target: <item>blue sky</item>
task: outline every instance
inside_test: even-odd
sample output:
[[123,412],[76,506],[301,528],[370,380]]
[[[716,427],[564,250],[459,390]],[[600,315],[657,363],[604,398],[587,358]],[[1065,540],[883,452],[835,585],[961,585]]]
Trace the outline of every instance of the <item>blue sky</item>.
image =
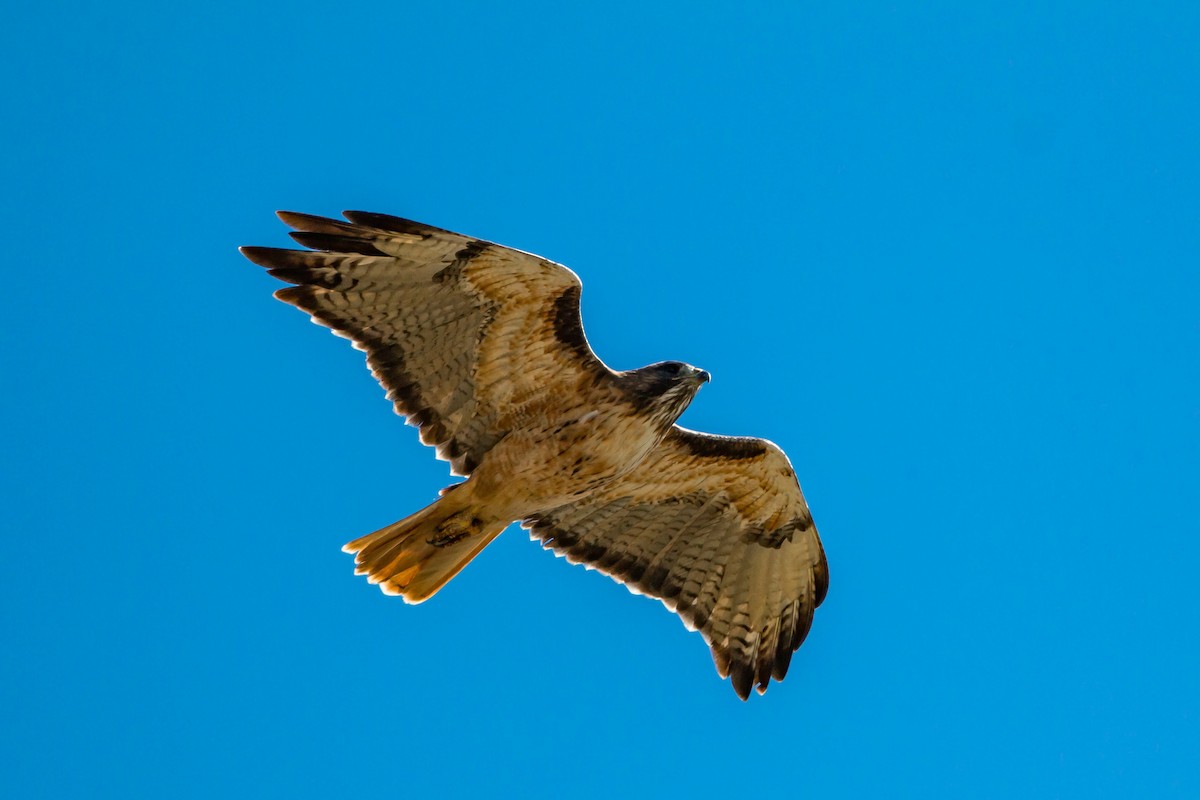
[[[1195,502],[1200,449],[1200,15],[1195,4],[1003,3],[815,7],[607,4],[601,8],[404,4],[30,4],[12,9],[0,37],[9,67],[0,92],[0,202],[7,229],[0,476],[6,535],[0,538],[1,792],[10,797],[328,797],[363,791],[411,796],[1194,797],[1200,794],[1200,521]],[[704,643],[656,604],[552,557],[513,528],[431,603],[410,608],[356,579],[340,544],[427,504],[448,473],[391,412],[354,350],[270,297],[274,281],[237,256],[237,245],[285,243],[275,208],[331,214],[350,207],[394,213],[541,253],[582,275],[584,322],[597,353],[618,369],[676,357],[714,373],[683,423],[707,431],[768,436],[791,455],[828,550],[832,589],[786,681],[744,705],[717,677]]]

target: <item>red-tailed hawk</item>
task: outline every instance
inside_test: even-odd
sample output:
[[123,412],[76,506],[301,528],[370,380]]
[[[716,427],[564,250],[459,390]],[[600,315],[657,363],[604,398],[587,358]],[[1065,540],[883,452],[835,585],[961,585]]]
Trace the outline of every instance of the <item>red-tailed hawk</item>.
[[685,430],[674,423],[710,375],[684,363],[669,361],[621,373],[610,369],[589,348],[580,319],[580,280],[569,269],[531,254],[392,216],[350,211],[344,221],[280,211],[295,240],[310,251],[244,246],[242,254],[290,285],[275,294],[367,352],[371,370],[400,414],[467,480],[452,486],[424,510],[345,545],[356,557],[357,570],[384,591],[416,604],[432,596],[513,521],[520,521],[545,548],[609,575],[633,591],[659,599],[709,642],[718,671],[743,699],[783,678],[827,591],[828,571],[823,549],[793,469],[781,449],[764,439],[717,436]]

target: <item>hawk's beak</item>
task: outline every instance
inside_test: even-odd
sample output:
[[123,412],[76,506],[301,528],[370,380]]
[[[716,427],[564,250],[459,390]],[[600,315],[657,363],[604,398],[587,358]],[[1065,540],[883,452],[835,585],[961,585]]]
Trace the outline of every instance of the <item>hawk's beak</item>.
[[700,384],[706,383],[710,381],[711,377],[710,373],[704,370],[698,370],[695,375],[695,377]]

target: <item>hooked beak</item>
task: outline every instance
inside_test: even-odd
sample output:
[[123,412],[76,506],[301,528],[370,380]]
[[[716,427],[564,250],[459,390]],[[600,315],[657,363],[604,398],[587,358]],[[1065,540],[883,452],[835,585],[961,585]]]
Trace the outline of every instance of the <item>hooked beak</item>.
[[696,370],[694,376],[694,377],[700,385],[708,382],[711,380],[711,376],[709,372],[704,370]]

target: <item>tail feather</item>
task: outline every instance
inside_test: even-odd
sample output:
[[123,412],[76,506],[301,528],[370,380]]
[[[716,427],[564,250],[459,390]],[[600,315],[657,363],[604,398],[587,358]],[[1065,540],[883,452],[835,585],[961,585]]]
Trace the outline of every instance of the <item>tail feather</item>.
[[[410,576],[405,578],[405,588],[399,591],[408,603],[420,603],[432,596],[461,571],[481,551],[505,529],[506,523],[496,523],[492,527],[482,530],[471,538],[440,549],[420,568],[413,571]],[[389,589],[397,586],[394,578],[389,584]]]
[[507,521],[491,519],[461,501],[465,499],[451,493],[413,515],[346,544],[343,551],[356,554],[356,574],[366,575],[369,582],[377,584],[384,593],[398,595],[410,603],[420,603],[432,596],[456,575],[506,527]]

